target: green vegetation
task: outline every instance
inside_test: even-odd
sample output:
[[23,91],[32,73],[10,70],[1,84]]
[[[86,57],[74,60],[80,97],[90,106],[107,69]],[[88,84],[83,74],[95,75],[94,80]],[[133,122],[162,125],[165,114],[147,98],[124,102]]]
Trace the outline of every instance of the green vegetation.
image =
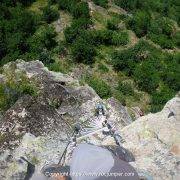
[[155,68],[154,67],[153,63],[151,61],[147,61],[137,65],[134,71],[134,78],[138,85],[141,90],[151,93],[155,91],[157,88],[159,84],[160,80],[159,76]]
[[87,64],[92,64],[94,61],[94,56],[96,55],[96,51],[94,46],[87,41],[87,40],[80,37],[81,38],[79,38],[73,43],[72,48],[72,52],[73,58],[74,58],[76,62],[81,62]]
[[[114,96],[122,102],[137,102],[136,105],[140,102],[139,97],[142,93],[152,98],[144,104],[152,109],[150,110],[155,112],[161,109],[164,104],[179,91],[180,87],[180,60],[179,50],[180,44],[180,35],[179,26],[180,22],[179,5],[179,1],[175,0],[116,0],[112,1],[104,0],[93,0],[94,4],[101,6],[91,12],[86,1],[76,0],[42,0],[32,0],[28,1],[20,0],[13,1],[7,0],[2,0],[0,7],[0,65],[21,58],[25,60],[39,59],[51,70],[58,72],[68,72],[79,63],[83,63],[85,67],[89,66],[93,74],[91,78],[86,78],[86,82],[95,89],[98,94],[103,98]],[[52,23],[59,18],[63,29],[61,33],[55,31],[59,25]],[[15,89],[20,95],[24,93],[31,94],[31,90],[20,90],[20,84]],[[128,12],[119,14],[119,8],[116,7],[119,6]],[[70,19],[71,24],[63,19],[63,14]],[[4,92],[4,87],[1,87],[1,92]],[[127,79],[134,83],[126,82]],[[9,108],[9,105],[1,105]],[[117,5],[113,7],[113,2]]]
[[65,38],[68,43],[73,43],[74,40],[75,42],[76,37],[80,35],[82,31],[87,29],[91,23],[92,22],[88,19],[84,18],[80,18],[73,20],[73,21],[70,27],[67,27],[64,31]]
[[147,34],[149,25],[150,25],[150,14],[148,12],[144,11],[137,11],[133,16],[131,19],[130,17],[127,23],[130,28],[134,31],[135,31],[136,35],[139,37],[145,36]]
[[93,0],[93,1],[95,4],[105,8],[109,7],[108,6],[108,0]]
[[162,109],[165,103],[174,96],[174,92],[167,87],[168,86],[165,86],[161,87],[161,89],[157,91],[152,94],[151,103],[151,112],[156,112]]
[[88,3],[86,2],[80,2],[76,4],[73,8],[72,13],[73,17],[77,19],[78,18],[89,18],[90,17]]
[[86,77],[86,82],[94,89],[101,98],[106,98],[104,99],[111,97],[112,94],[111,89],[108,85],[107,83],[100,79],[96,77],[88,77],[87,79]]
[[10,108],[21,96],[26,95],[37,96],[37,88],[35,84],[29,81],[27,77],[21,73],[17,76],[19,77],[14,76],[15,73],[11,72],[10,74],[6,74],[7,81],[4,83],[0,84],[0,111],[4,111]]
[[0,12],[0,41],[1,47],[3,47],[0,52],[1,64],[19,58],[20,56],[28,51],[28,42],[27,44],[28,39],[32,36],[36,29],[37,23],[36,19],[35,18],[32,13],[26,10],[20,5],[18,4],[17,6],[13,7],[8,7],[10,8],[5,7],[5,3],[1,6],[2,10]]
[[[152,97],[160,95],[165,97],[161,97],[165,101],[159,102],[159,108],[161,108],[168,96],[172,98],[175,93],[180,87],[178,78],[180,73],[179,68],[179,54],[171,55],[167,53],[163,53],[160,49],[158,49],[152,45],[151,45],[146,41],[142,40],[133,47],[119,52],[114,52],[112,56],[114,66],[115,70],[120,71],[124,71],[127,75],[132,77],[138,85],[139,89],[152,94]],[[170,90],[166,91],[163,91],[163,93],[159,92],[159,88],[163,85]],[[158,98],[156,101],[152,100],[151,106],[154,107],[154,101],[156,106]],[[156,107],[157,110],[161,110],[160,109]],[[164,93],[167,92],[168,94]]]
[[93,36],[94,44],[99,45],[107,45],[105,46],[112,45],[118,46],[121,45],[126,45],[129,41],[129,37],[127,33],[128,32],[118,32],[110,30],[96,30],[98,31],[94,31]]
[[123,32],[119,33],[113,32],[112,35],[112,43],[111,41],[112,45],[120,46],[118,45],[127,45],[127,44],[129,41],[129,36],[127,32]]
[[[7,1],[2,3],[1,7],[0,16],[0,48],[1,46],[0,53],[0,64],[5,64],[6,62],[13,61],[19,58],[30,59],[38,59],[42,56],[41,52],[46,51],[51,51],[57,44],[55,39],[56,35],[54,28],[45,23],[44,21],[51,22],[58,18],[59,15],[57,11],[49,6],[49,5],[43,9],[42,15],[32,12],[27,8],[22,5],[30,5],[30,3],[26,4],[25,1],[17,1],[20,3],[11,3]],[[50,62],[52,61],[47,61]]]
[[82,2],[79,0],[68,0],[70,1],[64,0],[60,0],[62,1],[58,1],[58,4],[60,9],[68,11],[71,15],[72,14],[73,17],[77,19],[80,18],[90,18],[89,12],[89,8],[87,2]]
[[178,45],[174,42],[174,35],[176,31],[175,27],[173,23],[174,22],[169,19],[164,17],[165,18],[159,18],[151,21],[151,23],[149,29],[148,35],[149,39],[150,39],[154,42],[158,44],[163,48],[171,49]]
[[118,85],[117,90],[119,91],[124,95],[129,96],[129,95],[133,96],[134,95],[134,91],[133,87],[130,83],[126,82],[119,82]]
[[58,19],[59,17],[59,13],[57,9],[53,8],[49,5],[47,6],[43,9],[43,20],[47,22],[48,23],[50,23]]
[[[40,54],[44,51],[49,51],[53,50],[57,45],[57,43],[55,39],[56,35],[56,31],[55,33],[54,28],[48,25],[43,25],[45,26],[40,26],[36,31],[32,37],[28,40],[29,48],[30,53],[33,58],[38,57],[39,59],[39,54]],[[48,53],[50,52],[46,52]]]
[[142,37],[147,35],[148,38],[159,45],[163,48],[172,49],[178,46],[178,42],[177,44],[175,38],[179,30],[176,28],[174,23],[170,18],[174,19],[179,25],[180,19],[180,17],[178,7],[179,6],[177,1],[175,0],[167,0],[163,1],[157,0],[159,1],[151,0],[146,1],[132,0],[128,1],[124,0],[115,0],[115,3],[125,9],[131,12],[133,14],[126,19],[126,23],[127,27],[131,29],[135,32],[138,37]]
[[107,29],[116,31],[117,30],[119,29],[118,24],[118,20],[116,19],[111,19],[107,21]]
[[105,65],[101,63],[99,63],[98,66],[98,68],[101,73],[105,73],[109,72],[109,70],[106,65]]
[[140,0],[142,1],[136,0],[115,0],[115,3],[119,6],[123,8],[128,11],[132,12],[132,13],[137,11],[138,10],[143,10],[147,12],[151,12],[160,16],[165,16],[170,18],[176,21],[177,21],[178,25],[180,22],[179,5],[179,1],[177,0],[163,0],[165,1],[157,0]]

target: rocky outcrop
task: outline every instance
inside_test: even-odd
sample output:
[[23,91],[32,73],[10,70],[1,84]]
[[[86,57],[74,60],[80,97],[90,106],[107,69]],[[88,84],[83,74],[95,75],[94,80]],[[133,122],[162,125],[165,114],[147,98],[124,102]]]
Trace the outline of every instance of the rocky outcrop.
[[[134,155],[136,161],[131,163],[138,171],[143,173],[158,180],[171,180],[180,179],[179,175],[180,139],[180,98],[176,97],[169,101],[165,106],[161,112],[144,116],[132,122],[131,118],[127,112],[126,108],[119,103],[116,99],[112,98],[105,100],[101,99],[89,85],[80,86],[78,81],[70,76],[60,73],[50,72],[40,61],[26,62],[20,60],[15,62],[15,73],[23,71],[30,80],[36,81],[40,92],[36,97],[28,96],[22,96],[8,111],[4,113],[0,123],[1,134],[0,135],[1,150],[0,159],[0,179],[4,180],[15,179],[23,179],[28,164],[20,161],[21,155],[37,166],[35,172],[36,174],[45,164],[58,163],[60,157],[71,135],[73,127],[76,122],[83,124],[95,120],[95,107],[98,102],[103,102],[106,108],[106,119],[114,124],[125,141],[122,146]],[[103,138],[101,131],[91,136],[87,140],[98,145],[113,145],[114,141],[112,137]],[[11,70],[11,63],[4,67],[5,71]],[[6,80],[3,74],[3,80]]]
[[[13,66],[15,74],[22,71],[30,81],[35,81],[38,86],[39,91],[38,96],[34,97],[27,95],[20,97],[12,107],[4,113],[0,123],[1,136],[0,140],[1,146],[0,175],[0,179],[15,179],[17,178],[22,179],[27,165],[19,161],[20,156],[26,157],[31,162],[36,163],[36,172],[48,163],[57,163],[61,154],[63,151],[72,133],[74,124],[78,122],[82,124],[92,121],[95,117],[95,108],[98,102],[103,102],[106,108],[107,120],[110,122],[116,123],[116,126],[120,129],[130,123],[131,123],[131,119],[126,110],[119,102],[112,98],[107,100],[102,100],[91,87],[87,85],[83,86],[80,86],[78,81],[67,75],[60,73],[51,72],[39,61],[26,62],[19,60],[14,63],[10,63],[4,66],[4,72],[11,71],[12,66]],[[104,141],[100,135],[91,136],[89,140],[97,144],[103,144],[103,142],[108,142],[106,138]]]
[[145,172],[150,174],[154,179],[165,180],[169,180],[174,179],[172,180],[180,179],[180,173],[179,175],[180,165],[180,130],[180,97],[175,97],[167,103],[161,112],[154,114],[149,114],[145,116],[138,119],[130,125],[122,129],[122,133],[123,137],[126,141],[123,146],[131,151],[135,157],[136,161],[131,164],[138,170]]

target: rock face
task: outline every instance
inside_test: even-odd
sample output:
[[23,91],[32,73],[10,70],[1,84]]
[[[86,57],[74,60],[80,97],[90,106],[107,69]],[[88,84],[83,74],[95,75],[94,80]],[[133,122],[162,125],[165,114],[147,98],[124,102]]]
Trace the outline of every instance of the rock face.
[[[70,76],[60,73],[50,72],[40,61],[26,62],[19,60],[14,63],[16,69],[15,73],[20,71],[24,72],[29,79],[37,82],[40,92],[37,97],[27,96],[23,96],[7,111],[3,115],[0,122],[0,128],[1,132],[0,137],[1,150],[0,159],[0,180],[23,179],[25,175],[27,164],[19,161],[21,155],[36,165],[36,174],[45,164],[58,163],[60,157],[71,135],[73,127],[76,122],[83,123],[90,122],[95,119],[95,107],[98,102],[102,102],[106,108],[106,117],[108,121],[113,123],[126,141],[121,145],[129,150],[135,157],[135,162],[130,163],[139,171],[144,172],[155,179],[160,179],[169,180],[180,179],[178,175],[180,150],[180,135],[179,131],[180,127],[180,98],[176,97],[169,101],[161,112],[154,114],[150,114],[140,118],[133,122],[126,109],[118,101],[113,98],[102,100],[90,86],[80,86],[79,82]],[[101,131],[95,135],[89,136],[89,141],[99,145],[114,145],[113,139],[109,137],[105,139],[101,137]],[[12,64],[10,63],[4,67],[4,71],[9,71]],[[4,82],[6,78],[1,74]]]
[[161,112],[154,114],[149,114],[145,116],[138,119],[130,125],[122,129],[122,134],[126,142],[122,145],[128,149],[134,154],[136,161],[131,164],[141,171],[148,172],[154,179],[165,180],[176,179],[180,179],[180,174],[178,174],[180,169],[179,157],[180,157],[180,97],[175,97],[167,103]]
[[[51,72],[39,61],[26,62],[19,60],[14,63],[10,63],[4,66],[4,71],[11,71],[12,65],[15,69],[15,74],[22,71],[28,77],[30,81],[36,81],[40,92],[37,97],[34,97],[27,95],[20,97],[12,107],[3,114],[0,123],[1,136],[0,145],[1,143],[0,179],[23,179],[23,177],[27,164],[19,163],[20,156],[26,157],[31,162],[36,163],[36,171],[40,170],[45,164],[52,163],[57,163],[72,133],[74,124],[77,122],[82,123],[92,121],[95,117],[95,108],[98,102],[102,102],[106,108],[107,120],[110,122],[116,123],[116,127],[120,129],[130,123],[131,123],[131,119],[126,110],[121,104],[114,99],[102,100],[100,98],[90,86],[80,86],[78,81],[67,75],[60,73]],[[92,136],[89,140],[97,144],[103,144],[104,140],[99,136]]]

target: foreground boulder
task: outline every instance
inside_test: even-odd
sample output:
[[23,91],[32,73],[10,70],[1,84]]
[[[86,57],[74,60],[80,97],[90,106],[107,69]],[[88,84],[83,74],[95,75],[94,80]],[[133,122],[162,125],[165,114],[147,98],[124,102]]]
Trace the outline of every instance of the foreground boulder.
[[126,141],[123,146],[131,151],[135,157],[136,161],[131,164],[138,170],[148,173],[155,179],[163,180],[180,179],[180,173],[179,175],[180,165],[180,126],[180,97],[175,97],[167,103],[161,112],[153,114],[149,114],[145,116],[138,119],[127,127],[123,128],[122,133],[123,136]]

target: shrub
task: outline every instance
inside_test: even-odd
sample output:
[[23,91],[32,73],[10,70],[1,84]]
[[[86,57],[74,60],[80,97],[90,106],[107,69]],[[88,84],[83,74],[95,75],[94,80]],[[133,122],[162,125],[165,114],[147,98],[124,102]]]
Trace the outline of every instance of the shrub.
[[6,5],[7,6],[14,6],[14,7],[18,5],[29,6],[34,2],[36,1],[34,0],[27,0],[29,1],[25,0],[17,0],[13,1],[9,0],[1,0],[1,3]]
[[74,6],[72,13],[72,14],[74,17],[75,18],[89,18],[90,16],[89,11],[89,7],[87,2],[80,2],[75,5],[77,6]]
[[129,37],[127,32],[123,32],[119,33],[117,32],[113,32],[112,37],[112,44],[114,45],[118,45],[116,46],[121,45],[126,45],[129,41]]
[[130,53],[132,52],[129,50],[125,50],[120,52],[116,51],[112,54],[112,62],[113,66],[116,71],[123,71],[127,73],[127,75],[131,75],[134,69],[135,65],[135,63],[132,58]]
[[50,23],[58,19],[59,17],[59,13],[57,9],[53,8],[52,7],[48,5],[49,6],[46,6],[43,10],[43,20],[44,20],[48,23]]
[[58,43],[58,44],[53,50],[54,53],[62,56],[66,56],[67,55],[67,51],[66,47],[65,42],[61,41],[63,42]]
[[54,62],[54,58],[53,60],[50,54],[47,50],[44,49],[40,54],[39,56],[39,60],[41,61],[46,65],[50,64]]
[[103,80],[96,77],[90,78],[90,77],[86,79],[87,83],[92,87],[101,98],[107,98],[111,97],[112,93],[111,94],[111,89]]
[[58,0],[48,0],[48,4],[51,5],[58,3]]
[[66,40],[68,43],[72,43],[76,38],[82,31],[83,30],[87,29],[92,22],[91,23],[90,19],[84,18],[79,18],[75,20],[74,19],[70,27],[67,27],[64,31],[64,33]]
[[77,39],[72,45],[72,52],[73,58],[74,58],[76,62],[81,62],[87,64],[92,64],[94,61],[94,56],[96,55],[96,51],[94,46],[84,39],[80,37],[80,38]]
[[135,69],[134,74],[134,78],[140,89],[149,93],[151,93],[155,91],[159,84],[160,80],[159,76],[156,70],[155,69],[154,65],[149,61],[146,61],[141,64],[138,64]]
[[174,30],[175,28],[172,22],[172,21],[167,18],[157,18],[159,19],[152,20],[149,28],[148,37],[149,38],[154,42],[158,44],[163,48],[167,48],[170,49],[174,48],[175,44],[176,44],[173,38],[174,34]]
[[159,35],[150,33],[148,34],[148,38],[149,38],[154,42],[161,46],[163,48],[169,49],[173,49],[175,46],[175,41],[174,43],[173,39],[167,37],[166,35],[162,34],[157,34]]
[[107,21],[107,26],[106,24],[107,29],[115,31],[119,29],[118,22],[116,19],[112,19]]
[[124,82],[119,82],[118,85],[117,90],[122,92],[123,95],[128,95],[126,96],[130,95],[133,96],[134,95],[134,91],[132,85],[130,83]]
[[166,55],[167,57],[166,61],[164,61],[165,65],[164,67],[163,65],[163,70],[161,74],[163,82],[171,89],[174,91],[179,91],[180,87],[179,74],[180,76],[180,53],[176,53],[175,55],[170,56]]
[[6,55],[7,51],[7,44],[6,46],[4,35],[1,29],[0,30],[0,59],[1,59]]
[[109,30],[97,30],[99,31],[94,31],[93,37],[94,41],[94,43],[95,41],[97,45],[104,44],[104,45],[108,45],[112,44],[112,37],[113,31]]
[[75,29],[73,26],[69,26],[71,27],[67,27],[64,31],[64,35],[65,35],[66,42],[71,43],[74,41],[80,32],[80,31],[79,27],[75,27]]
[[130,0],[115,0],[115,4],[119,6],[128,11],[142,10],[149,11],[149,10],[159,12],[161,13],[164,5],[164,1],[163,3],[160,1],[156,1],[152,0],[148,1]]
[[110,71],[109,70],[106,65],[105,65],[101,63],[99,64],[98,65],[99,72],[100,70],[102,73],[106,73]]
[[31,52],[35,52],[39,54],[39,52],[40,52],[44,49],[50,50],[54,48],[57,44],[56,40],[55,39],[55,38],[57,34],[52,26],[45,25],[47,26],[41,26],[36,32],[28,41],[28,43],[30,47]]
[[51,71],[60,72],[64,73],[65,71],[61,63],[59,62],[56,62],[52,63],[48,65],[48,69]]
[[147,34],[149,26],[150,26],[150,22],[151,18],[149,13],[145,11],[138,11],[133,15],[134,16],[127,21],[127,25],[134,31],[135,31],[136,35],[139,37],[141,37]]
[[93,0],[93,1],[95,4],[105,8],[107,8],[108,4],[108,0]]
[[[162,52],[158,49],[153,46],[146,41],[144,40],[140,40],[136,45],[128,49],[127,49],[120,51],[115,51],[112,55],[112,62],[114,67],[116,71],[122,70],[126,72],[128,76],[129,75],[132,75],[135,68],[137,64],[142,63],[140,62],[145,61],[150,60],[154,62],[156,59],[157,64],[157,67],[160,62],[161,62],[160,59],[164,57],[162,57]],[[157,60],[158,58],[159,60],[158,62]],[[159,68],[158,66],[157,68]]]
[[2,8],[0,7],[0,17],[1,15],[0,22],[0,44],[1,48],[0,53],[0,58],[4,58],[3,61],[10,61],[14,60],[24,53],[28,52],[29,49],[27,43],[27,39],[32,36],[36,29],[37,23],[34,16],[31,12],[19,5],[18,6],[12,7],[11,8],[5,7],[2,6]]
[[174,36],[173,38],[174,44],[175,42],[176,47],[180,48],[180,31],[177,31]]
[[174,92],[167,87],[165,86],[163,86],[160,90],[153,93],[151,97],[151,112],[157,112],[161,110],[162,110],[162,109],[167,101],[172,98],[174,98],[172,97],[176,94]]
[[162,17],[160,18],[151,20],[150,27],[149,26],[149,31],[154,34],[160,35],[163,34],[169,37],[173,35],[174,31],[174,27],[175,28],[172,21],[171,20],[167,18],[162,18]]
[[137,0],[127,0],[129,1],[125,0],[115,0],[115,4],[125,9],[126,10],[132,10],[136,8],[137,4]]
[[73,5],[74,4],[77,2],[74,0],[68,0],[70,1],[64,0],[58,0],[58,4],[60,9],[69,11],[70,13],[72,11]]

